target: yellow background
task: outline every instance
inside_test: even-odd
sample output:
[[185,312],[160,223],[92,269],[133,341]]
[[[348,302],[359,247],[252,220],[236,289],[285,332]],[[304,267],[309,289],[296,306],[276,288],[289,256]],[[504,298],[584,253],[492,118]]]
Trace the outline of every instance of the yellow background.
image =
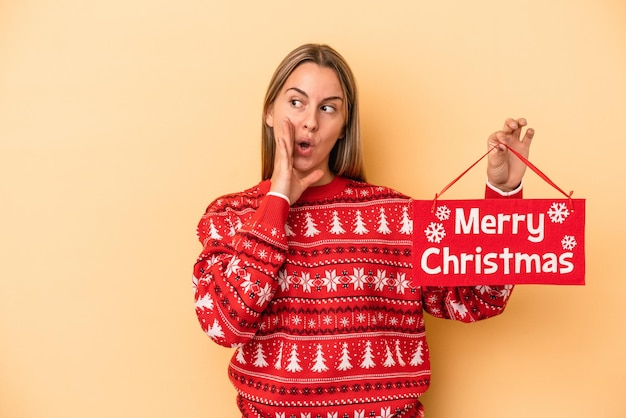
[[[429,199],[485,151],[487,134],[500,128],[506,116],[526,116],[537,132],[530,159],[563,188],[587,200],[587,286],[518,286],[504,316],[471,326],[427,318],[433,361],[433,385],[424,399],[428,418],[626,417],[625,245],[626,69],[626,5],[622,0],[434,1],[289,1],[233,2],[205,0],[110,0],[106,2],[75,0],[3,0],[0,4],[0,412],[1,418],[236,417],[234,392],[225,374],[230,350],[213,345],[196,324],[191,289],[191,267],[200,250],[194,228],[206,205],[220,194],[240,190],[257,182],[260,174],[260,107],[271,73],[285,54],[303,42],[326,42],[337,48],[350,62],[360,84],[367,174],[371,182],[388,185],[417,198]],[[477,198],[483,194],[483,163],[446,194],[448,198]],[[560,197],[530,170],[526,177],[526,197]]]

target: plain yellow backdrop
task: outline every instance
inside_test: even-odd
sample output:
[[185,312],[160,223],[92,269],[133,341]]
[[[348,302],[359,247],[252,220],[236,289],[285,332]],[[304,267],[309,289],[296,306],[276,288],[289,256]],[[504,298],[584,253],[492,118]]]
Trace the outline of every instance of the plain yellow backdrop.
[[[206,0],[111,0],[103,3],[74,0],[3,0],[0,11],[0,418],[237,417],[233,390],[225,374],[231,350],[214,345],[196,323],[191,288],[192,265],[200,251],[194,229],[206,205],[220,194],[244,189],[260,179],[260,105],[271,74],[284,55],[303,42],[329,42],[350,61],[361,88],[363,136],[368,179],[422,199],[430,198],[486,150],[486,137],[509,116],[526,117],[537,132],[530,159],[563,188],[587,200],[587,286],[518,286],[504,315],[472,326],[427,318],[433,363],[433,384],[424,399],[428,418],[625,417],[626,354],[624,238],[626,123],[626,5],[622,0],[434,1],[293,1],[233,2]],[[448,192],[448,198],[477,198],[483,194],[484,163]],[[560,196],[529,170],[525,184],[526,197]]]

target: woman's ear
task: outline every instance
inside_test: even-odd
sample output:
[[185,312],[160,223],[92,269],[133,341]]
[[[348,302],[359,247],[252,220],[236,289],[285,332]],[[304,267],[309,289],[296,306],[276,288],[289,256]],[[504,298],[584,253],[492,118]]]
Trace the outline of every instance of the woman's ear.
[[265,121],[268,126],[273,128],[273,105],[270,105],[267,109],[265,115]]

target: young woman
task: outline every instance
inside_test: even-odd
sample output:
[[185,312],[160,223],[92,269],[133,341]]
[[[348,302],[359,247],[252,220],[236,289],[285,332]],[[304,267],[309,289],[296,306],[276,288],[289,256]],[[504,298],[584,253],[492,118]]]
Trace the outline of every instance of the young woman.
[[[391,189],[366,183],[362,166],[357,89],[353,74],[343,58],[327,45],[307,44],[292,51],[280,64],[270,82],[263,109],[262,156],[262,182],[244,191],[221,197],[209,205],[198,226],[198,236],[204,248],[194,267],[195,309],[202,328],[218,344],[236,348],[227,372],[238,393],[237,401],[243,417],[304,418],[423,417],[423,408],[419,400],[430,384],[429,352],[425,334],[423,312],[439,317],[469,322],[496,316],[503,311],[513,286],[469,287],[420,287],[412,284],[412,241],[411,198]],[[504,143],[527,157],[534,131],[528,128],[522,138],[525,119],[508,119],[501,130],[489,135],[488,178],[486,197],[521,197],[521,182],[526,166],[509,153]]]

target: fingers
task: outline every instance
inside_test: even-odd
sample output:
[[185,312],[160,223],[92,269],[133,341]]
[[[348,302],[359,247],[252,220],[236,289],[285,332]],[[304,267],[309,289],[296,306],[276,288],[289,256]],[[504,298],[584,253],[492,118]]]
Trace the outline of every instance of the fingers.
[[282,122],[281,127],[282,125],[282,135],[284,139],[285,144],[287,148],[288,154],[290,157],[292,156],[295,138],[295,127],[287,117]]
[[528,128],[522,140],[522,142],[528,145],[530,145],[535,133],[535,130],[532,128]]
[[502,131],[507,133],[512,134],[516,132],[520,132],[523,127],[527,125],[527,123],[526,119],[522,118],[515,120],[517,119],[508,118],[505,122]]
[[275,167],[283,161],[289,167],[291,164],[293,154],[294,134],[294,128],[292,123],[286,118],[281,124],[281,128],[279,132],[275,132],[275,142],[276,146],[275,161]]

